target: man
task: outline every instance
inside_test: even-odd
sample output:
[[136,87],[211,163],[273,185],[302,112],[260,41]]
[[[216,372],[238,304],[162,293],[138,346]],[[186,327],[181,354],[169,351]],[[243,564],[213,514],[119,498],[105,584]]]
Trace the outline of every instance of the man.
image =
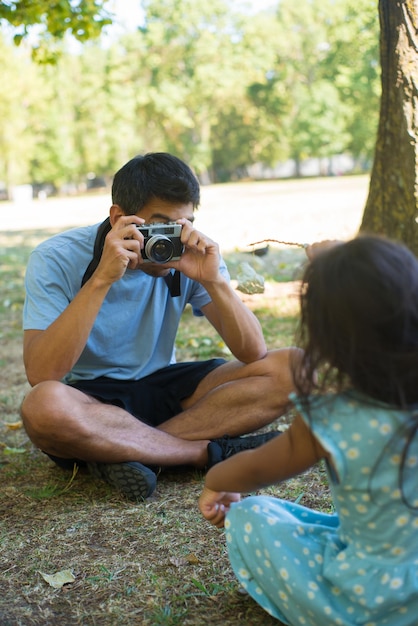
[[[86,464],[90,470],[133,499],[149,497],[156,487],[156,475],[150,466],[189,465],[204,469],[241,450],[258,446],[273,434],[239,437],[271,422],[286,408],[291,385],[288,362],[292,350],[267,352],[259,322],[229,285],[227,271],[216,244],[193,227],[194,211],[199,203],[199,183],[189,167],[176,157],[161,152],[134,157],[116,173],[112,187],[112,203],[109,218],[101,225],[73,229],[49,239],[33,251],[27,267],[24,315],[24,362],[28,380],[33,387],[22,403],[22,416],[29,438],[61,467],[73,468],[73,463]],[[175,364],[174,344],[181,313],[188,302],[197,314],[203,314],[216,329],[237,360],[226,362],[222,359]],[[176,223],[183,252],[164,264],[147,255],[148,234],[143,224]]]

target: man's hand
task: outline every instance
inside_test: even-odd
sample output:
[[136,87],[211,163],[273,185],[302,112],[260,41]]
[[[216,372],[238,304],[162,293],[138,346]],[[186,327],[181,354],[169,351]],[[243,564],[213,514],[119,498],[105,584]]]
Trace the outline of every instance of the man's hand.
[[219,528],[223,527],[226,514],[229,510],[232,503],[240,501],[240,493],[216,492],[211,490],[205,486],[199,499],[199,508],[203,516],[213,525]]
[[343,242],[339,240],[325,240],[313,243],[307,246],[305,250],[308,258],[311,262],[316,256],[338,245],[341,245]]
[[166,264],[167,267],[172,267],[178,270],[184,274],[189,278],[202,284],[219,280],[220,274],[219,269],[220,257],[219,246],[215,242],[199,231],[193,228],[192,223],[188,220],[183,218],[176,221],[182,225],[181,240],[184,247],[184,251],[180,259]]
[[101,260],[94,275],[110,285],[120,279],[125,273],[127,269],[137,269],[143,262],[141,251],[144,246],[144,238],[141,232],[137,229],[137,225],[143,224],[146,220],[134,215],[122,216],[116,221],[111,230],[106,237]]

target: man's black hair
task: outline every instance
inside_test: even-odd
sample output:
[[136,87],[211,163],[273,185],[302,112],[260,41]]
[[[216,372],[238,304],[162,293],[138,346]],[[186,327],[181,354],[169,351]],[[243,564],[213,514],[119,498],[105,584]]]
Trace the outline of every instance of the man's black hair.
[[187,204],[192,203],[194,209],[198,207],[200,200],[200,190],[199,183],[191,168],[178,158],[170,154],[162,153],[151,153],[136,156],[129,161],[115,174],[112,186],[112,203],[118,205],[126,215],[133,215],[139,212],[151,199],[158,198],[176,204]]

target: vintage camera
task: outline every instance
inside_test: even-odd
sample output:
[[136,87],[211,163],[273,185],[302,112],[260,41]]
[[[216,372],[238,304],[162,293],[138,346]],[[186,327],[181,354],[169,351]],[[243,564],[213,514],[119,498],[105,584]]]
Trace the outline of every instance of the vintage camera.
[[144,224],[136,227],[143,234],[144,240],[144,247],[141,252],[144,262],[161,263],[166,263],[172,260],[179,260],[183,250],[183,246],[181,242],[181,234],[182,226],[173,222],[165,223]]

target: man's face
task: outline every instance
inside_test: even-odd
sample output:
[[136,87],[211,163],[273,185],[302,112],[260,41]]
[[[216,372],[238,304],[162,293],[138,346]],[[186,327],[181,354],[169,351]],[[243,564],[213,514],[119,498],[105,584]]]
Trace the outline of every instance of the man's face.
[[[193,207],[192,203],[181,205],[173,204],[155,197],[143,207],[136,215],[145,220],[145,223],[161,223],[174,222],[181,218],[185,218],[192,222],[194,221]],[[166,276],[170,271],[170,269],[164,268],[160,265],[156,263],[146,263],[141,265],[140,269],[145,273],[154,277]]]

